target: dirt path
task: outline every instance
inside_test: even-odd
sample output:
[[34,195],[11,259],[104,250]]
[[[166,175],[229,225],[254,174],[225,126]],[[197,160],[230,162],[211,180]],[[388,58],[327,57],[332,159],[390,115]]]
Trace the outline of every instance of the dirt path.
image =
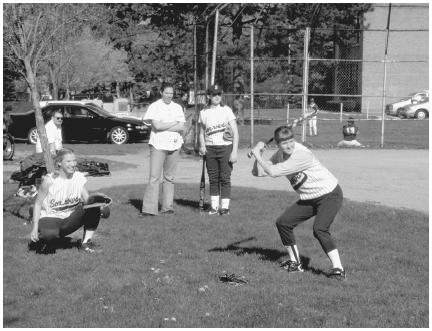
[[[429,209],[429,198],[428,183],[429,165],[428,160],[429,150],[314,150],[315,154],[318,158],[339,180],[346,198],[357,201],[368,202],[400,208],[409,208],[428,213]],[[96,157],[129,163],[135,166],[121,171],[113,171],[111,177],[89,177],[88,190],[101,190],[109,187],[121,185],[145,184],[148,177],[148,150],[146,146],[140,154],[118,155],[111,156],[103,155],[94,155]],[[249,187],[268,190],[291,190],[288,181],[284,178],[256,178],[250,174],[252,163],[246,156],[247,150],[239,150],[239,161],[235,166],[232,178],[232,186]],[[201,171],[201,163],[199,159],[190,157],[183,157],[180,161],[177,173],[177,183],[197,183],[197,195]]]

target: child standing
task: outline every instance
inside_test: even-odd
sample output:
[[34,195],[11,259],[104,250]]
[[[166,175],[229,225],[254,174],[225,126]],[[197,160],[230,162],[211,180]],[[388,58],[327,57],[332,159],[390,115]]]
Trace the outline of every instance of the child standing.
[[[200,155],[206,156],[206,165],[209,178],[211,202],[211,208],[208,215],[229,215],[229,209],[231,190],[231,174],[234,164],[237,160],[238,144],[239,138],[235,116],[231,108],[221,103],[222,99],[222,91],[218,85],[211,85],[207,92],[207,97],[209,100],[209,106],[201,110],[199,118],[200,130],[199,134],[200,150]],[[232,132],[228,136],[224,133],[228,131]]]

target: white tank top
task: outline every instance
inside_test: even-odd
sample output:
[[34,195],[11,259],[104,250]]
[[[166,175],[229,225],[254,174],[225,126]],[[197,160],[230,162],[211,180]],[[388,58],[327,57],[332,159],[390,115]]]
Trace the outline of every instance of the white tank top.
[[70,216],[70,215],[82,201],[81,195],[84,186],[87,180],[82,172],[75,172],[71,178],[63,178],[59,176],[54,178],[52,174],[46,175],[51,177],[52,183],[48,189],[48,193],[42,204],[41,213],[41,217],[52,217],[64,219]]

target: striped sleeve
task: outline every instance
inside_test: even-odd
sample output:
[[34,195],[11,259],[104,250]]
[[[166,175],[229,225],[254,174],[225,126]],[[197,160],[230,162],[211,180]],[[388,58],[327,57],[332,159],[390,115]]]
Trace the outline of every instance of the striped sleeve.
[[[290,158],[282,162],[274,164],[270,166],[271,172],[274,176],[285,176],[297,173],[305,170],[313,165],[313,157],[312,153],[304,150],[302,150],[295,153],[293,153]],[[272,162],[277,159],[272,157]]]

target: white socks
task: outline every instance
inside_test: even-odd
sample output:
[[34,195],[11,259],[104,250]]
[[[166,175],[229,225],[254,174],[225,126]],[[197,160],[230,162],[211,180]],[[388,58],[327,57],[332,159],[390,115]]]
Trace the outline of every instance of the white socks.
[[219,209],[219,196],[211,196],[211,208],[217,210]]
[[211,196],[211,208],[217,210],[219,209],[219,205],[221,202],[221,208],[224,209],[229,209],[229,207],[230,199],[220,199],[220,196]]
[[95,231],[93,230],[85,230],[84,237],[82,243],[86,243],[92,238]]
[[229,207],[230,199],[221,199],[221,208],[224,209],[229,209]]
[[339,268],[343,270],[344,270],[342,264],[340,260],[339,254],[337,249],[335,249],[327,253],[328,256],[331,261],[333,268]]
[[298,250],[297,245],[294,245],[290,246],[284,246],[286,247],[291,261],[294,261],[298,263],[301,263],[299,254]]

